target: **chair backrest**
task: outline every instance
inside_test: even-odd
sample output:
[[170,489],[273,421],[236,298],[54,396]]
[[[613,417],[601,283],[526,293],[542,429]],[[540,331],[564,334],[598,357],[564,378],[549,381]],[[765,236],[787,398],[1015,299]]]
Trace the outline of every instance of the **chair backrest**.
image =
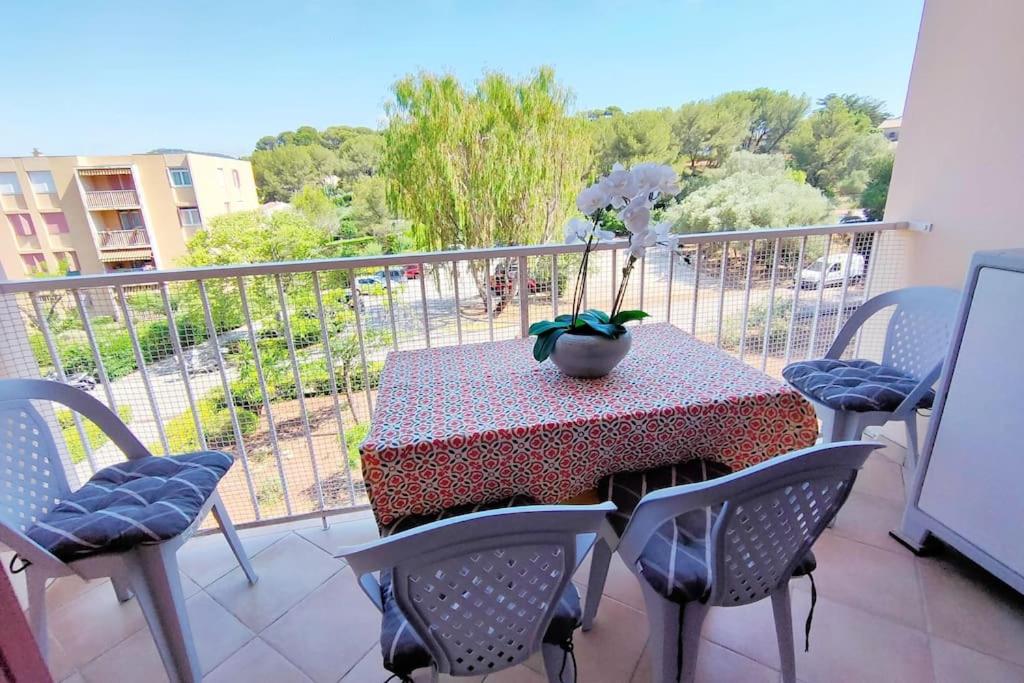
[[544,635],[575,570],[592,545],[602,522],[616,506],[609,503],[591,506],[533,506],[481,512],[425,525],[343,553],[370,597],[380,606],[379,588],[371,573],[391,570],[394,599],[430,653],[439,672],[457,675],[481,675],[519,664],[540,648]]
[[618,551],[629,566],[634,566],[647,543],[661,525],[694,510],[720,508],[706,539],[709,553],[708,567],[710,582],[709,604],[737,606],[760,600],[775,591],[792,576],[793,571],[846,499],[858,472],[871,451],[882,445],[870,442],[842,442],[820,445],[775,458],[743,471],[710,481],[659,490],[645,496],[638,505],[622,537]]
[[953,328],[960,297],[960,293],[955,290],[937,287],[914,287],[889,292],[896,306],[887,328],[882,364],[904,372],[919,380],[924,379],[935,366],[944,360]]

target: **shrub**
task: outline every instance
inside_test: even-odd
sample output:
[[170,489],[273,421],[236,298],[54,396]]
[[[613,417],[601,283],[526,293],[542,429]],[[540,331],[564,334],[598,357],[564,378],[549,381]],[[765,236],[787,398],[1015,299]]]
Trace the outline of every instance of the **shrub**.
[[[74,422],[72,411],[68,409],[57,409],[56,418],[69,452],[72,463],[76,464],[86,459],[85,449]],[[82,424],[86,439],[94,451],[109,442],[109,438],[98,426],[89,420],[83,418]],[[118,407],[117,412],[122,421],[126,423],[130,422],[132,417],[132,410],[130,405],[123,405]]]
[[127,302],[131,310],[139,312],[158,314],[164,314],[163,300],[160,294],[154,291],[140,291],[126,294]]
[[52,367],[53,364],[43,335],[40,331],[32,330],[28,334],[28,339],[33,355],[41,369],[45,370]]
[[136,332],[141,352],[145,363],[149,364],[160,360],[170,355],[173,351],[170,335],[169,324],[165,321],[156,321],[137,325]]
[[345,446],[350,468],[354,471],[360,470],[361,466],[361,458],[359,450],[359,446],[368,434],[371,426],[369,422],[363,422],[346,428],[345,433]]
[[[226,448],[235,445],[235,439],[230,412],[225,406],[222,396],[201,399],[197,404],[200,422],[209,448]],[[199,438],[196,432],[191,411],[187,411],[167,422],[165,431],[171,451],[177,453],[198,450],[201,446]],[[258,425],[258,418],[256,414],[246,409],[236,408],[240,430],[243,436],[254,432]]]
[[102,328],[95,331],[96,340],[107,376],[111,380],[126,376],[137,369],[137,365],[130,339],[126,329],[122,328]]
[[[750,306],[748,310],[746,330],[741,330],[742,314],[732,316],[724,321],[722,333],[722,346],[728,350],[739,351],[741,335],[745,333],[746,339],[744,347],[746,351],[762,351],[764,344],[765,325],[768,315],[768,302],[760,302]],[[789,326],[792,313],[792,300],[790,296],[780,295],[775,298],[772,313],[771,327],[768,336],[768,349],[779,349],[784,345],[789,331]]]
[[[375,388],[379,386],[384,364],[382,361],[367,361],[367,376],[371,388]],[[351,381],[353,390],[360,390],[364,389],[364,377],[361,369],[355,364],[351,377]]]
[[57,345],[59,354],[66,374],[70,375],[79,373],[96,374],[96,367],[89,344],[84,341],[59,341]]

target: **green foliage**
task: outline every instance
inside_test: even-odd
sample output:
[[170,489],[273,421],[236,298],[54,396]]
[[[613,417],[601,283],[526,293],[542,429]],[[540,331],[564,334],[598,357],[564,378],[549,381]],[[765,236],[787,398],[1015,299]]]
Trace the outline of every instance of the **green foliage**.
[[752,105],[752,113],[747,135],[742,147],[750,152],[761,153],[773,153],[781,150],[782,143],[789,134],[793,132],[804,116],[810,104],[809,98],[804,95],[794,95],[786,91],[778,91],[767,88],[758,88],[744,93]]
[[[724,348],[734,351],[739,349],[741,342],[741,336],[745,336],[744,349],[749,352],[758,352],[763,349],[765,341],[765,327],[768,321],[768,301],[751,304],[748,310],[745,329],[742,329],[743,318],[741,314],[732,315],[724,321],[722,331],[722,344]],[[777,295],[772,306],[771,322],[767,341],[769,350],[783,348],[788,335],[790,320],[792,316],[792,298],[788,295]]]
[[[86,452],[75,423],[72,411],[67,409],[57,409],[56,418],[73,464],[78,464],[86,459]],[[91,448],[94,451],[109,442],[109,438],[95,423],[82,417],[82,425],[85,437]],[[123,422],[128,423],[132,420],[132,409],[130,405],[120,405],[116,412]]]
[[829,214],[830,205],[828,199],[818,190],[795,181],[785,166],[785,159],[780,155],[754,155],[747,152],[737,152],[722,169],[716,172],[713,182],[689,194],[679,205],[675,228],[678,232],[703,232],[798,225],[810,225],[822,222]]
[[884,213],[893,169],[894,158],[891,154],[878,159],[872,167],[867,185],[861,195],[860,203],[864,210],[866,217],[870,220],[883,220]]
[[853,94],[841,94],[831,93],[818,100],[819,106],[826,107],[831,100],[839,100],[848,109],[865,115],[870,119],[872,126],[876,127],[885,120],[893,116],[886,110],[884,101],[872,97]]
[[336,173],[338,165],[337,156],[329,150],[318,145],[304,145],[286,144],[264,150],[256,149],[251,158],[254,176],[261,201],[287,201],[297,192],[307,185],[322,183],[325,178]]
[[[235,437],[230,412],[224,404],[222,396],[202,399],[196,403],[200,422],[209,447],[216,449],[228,448],[235,445]],[[198,450],[201,445],[194,423],[193,416],[190,410],[186,411],[166,422],[165,431],[171,452],[178,453]],[[256,414],[248,410],[236,408],[236,414],[241,432],[243,436],[253,433],[258,425],[258,418]]]
[[881,134],[875,131],[868,114],[848,108],[842,99],[836,97],[827,100],[824,107],[816,111],[808,118],[802,121],[789,138],[787,144],[794,165],[807,173],[807,181],[830,196],[842,192],[858,194],[867,182],[866,171],[875,159],[887,153],[888,145]]
[[347,427],[345,431],[345,447],[350,467],[354,471],[359,471],[361,468],[361,458],[359,447],[369,433],[371,425],[369,422],[363,422]]
[[673,126],[673,136],[680,157],[686,160],[692,170],[707,166],[713,167],[718,166],[736,149],[747,134],[753,111],[753,104],[741,93],[728,93],[713,100],[688,103],[677,112]]
[[315,185],[306,185],[291,198],[291,205],[312,224],[329,232],[335,231],[339,224],[339,213],[338,208],[321,186]]
[[594,165],[592,175],[607,174],[616,161],[627,166],[643,162],[665,163],[673,159],[671,122],[672,116],[671,111],[638,111],[628,114],[620,113],[595,119],[591,125]]
[[518,244],[546,242],[575,210],[572,202],[589,162],[589,138],[584,119],[568,116],[569,94],[556,83],[553,71],[544,67],[525,80],[515,81],[500,73],[487,73],[473,91],[467,91],[454,76],[423,73],[400,80],[394,87],[394,100],[388,107],[389,122],[386,130],[382,174],[387,178],[389,203],[395,211],[414,222],[420,248],[489,247],[499,244]]
[[364,127],[356,127],[339,125],[325,128],[321,133],[322,144],[327,148],[333,150],[338,150],[347,141],[352,138],[363,135],[373,134],[374,130]]
[[532,336],[537,336],[532,355],[538,362],[542,362],[550,356],[559,337],[564,334],[598,335],[610,339],[617,339],[627,331],[623,323],[649,317],[647,313],[637,310],[621,311],[611,318],[601,310],[589,309],[578,314],[575,318],[570,314],[559,315],[552,321],[540,321],[531,325],[528,332]]
[[250,211],[222,215],[211,220],[208,229],[199,232],[188,242],[184,265],[191,266],[227,265],[260,262],[300,260],[323,258],[330,255],[331,234],[324,228],[314,225],[300,212],[278,211],[268,216],[259,211]]
[[360,177],[373,176],[379,171],[383,154],[383,137],[376,133],[365,133],[348,138],[338,149],[339,168],[339,174],[347,186]]

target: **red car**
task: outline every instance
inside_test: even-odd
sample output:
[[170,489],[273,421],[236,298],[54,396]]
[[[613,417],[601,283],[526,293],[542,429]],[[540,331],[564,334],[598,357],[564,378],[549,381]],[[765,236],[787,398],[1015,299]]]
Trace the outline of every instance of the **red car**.
[[404,266],[405,277],[408,279],[418,279],[421,275],[421,269],[419,264],[410,264]]

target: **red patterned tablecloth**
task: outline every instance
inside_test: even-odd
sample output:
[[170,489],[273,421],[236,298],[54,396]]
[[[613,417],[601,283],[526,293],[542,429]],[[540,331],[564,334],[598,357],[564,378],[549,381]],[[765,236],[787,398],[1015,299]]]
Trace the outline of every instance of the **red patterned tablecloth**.
[[592,381],[567,378],[548,361],[539,365],[531,356],[532,339],[497,342],[389,353],[386,361],[371,431],[361,447],[364,476],[378,522],[385,525],[402,515],[428,513],[458,504],[496,500],[522,492],[546,504],[564,501],[593,488],[600,478],[613,472],[635,470],[701,457],[720,461],[738,470],[780,454],[812,445],[818,435],[814,409],[795,390],[666,323],[634,327],[631,353],[609,376]]

